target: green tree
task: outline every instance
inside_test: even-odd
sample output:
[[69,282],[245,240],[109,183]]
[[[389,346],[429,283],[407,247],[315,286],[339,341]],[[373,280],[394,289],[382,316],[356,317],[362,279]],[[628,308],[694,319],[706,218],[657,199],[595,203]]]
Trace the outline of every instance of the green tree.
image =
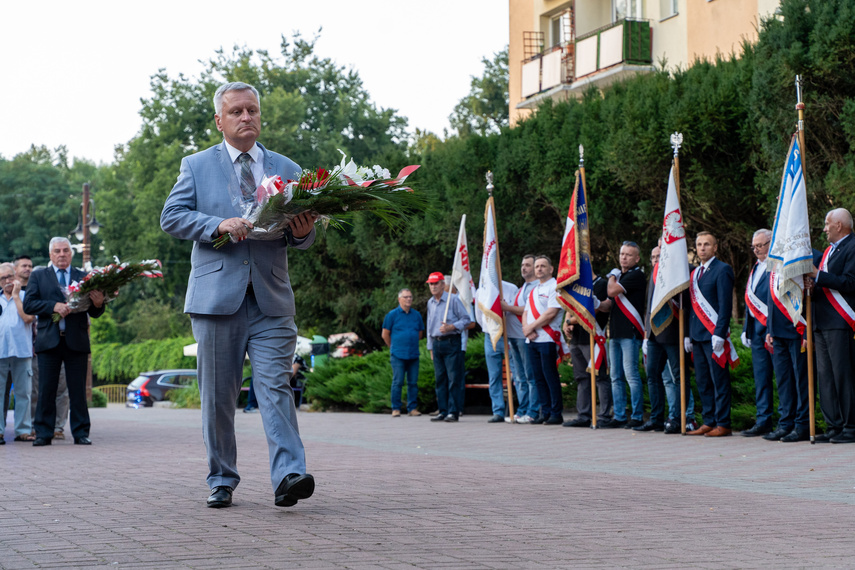
[[482,77],[471,77],[470,93],[457,104],[449,118],[450,124],[460,137],[475,133],[483,135],[500,132],[502,128],[509,126],[509,103],[508,46],[494,55],[492,60],[482,57],[484,69]]

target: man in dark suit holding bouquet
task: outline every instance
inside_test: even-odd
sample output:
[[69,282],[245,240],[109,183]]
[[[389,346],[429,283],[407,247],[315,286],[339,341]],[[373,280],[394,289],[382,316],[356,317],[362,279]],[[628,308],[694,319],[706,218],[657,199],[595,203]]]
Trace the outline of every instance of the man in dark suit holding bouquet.
[[[256,189],[264,176],[298,180],[302,170],[292,160],[270,151],[256,142],[260,132],[260,100],[256,88],[244,83],[226,83],[214,95],[215,123],[224,136],[223,143],[182,159],[179,177],[166,202],[160,219],[162,229],[174,237],[192,241],[191,269],[184,309],[191,317],[193,331],[198,344],[198,369],[203,421],[203,433],[208,455],[210,495],[206,504],[213,508],[231,507],[233,490],[239,483],[234,424],[236,401],[241,386],[244,357],[248,353],[253,369],[253,382],[268,442],[271,476],[276,506],[288,507],[314,494],[314,478],[306,472],[304,448],[299,433],[293,392],[290,383],[297,334],[294,299],[288,272],[287,248],[307,249],[315,240],[314,217],[306,211],[292,220],[282,238],[269,240],[244,240],[253,224],[242,216],[246,206],[256,202]],[[228,232],[236,241],[216,250],[211,242]]]
[[[67,286],[85,277],[86,273],[70,266],[73,255],[69,239],[54,236],[49,245],[50,263],[48,267],[36,269],[30,276],[23,304],[25,313],[38,316],[37,333],[34,348],[37,355],[39,368],[39,389],[34,426],[36,437],[33,446],[49,446],[55,433],[56,419],[56,396],[61,367],[64,363],[69,396],[71,429],[75,445],[90,445],[89,433],[90,423],[86,398],[86,371],[90,346],[88,317],[100,317],[104,311],[105,295],[100,291],[90,292],[91,306],[84,312],[72,313],[66,302]],[[56,323],[52,318],[55,312],[60,318]]]

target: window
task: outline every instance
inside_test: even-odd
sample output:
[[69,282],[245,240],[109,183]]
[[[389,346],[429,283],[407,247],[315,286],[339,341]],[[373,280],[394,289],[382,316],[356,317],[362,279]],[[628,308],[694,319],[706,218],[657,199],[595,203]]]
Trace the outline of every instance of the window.
[[660,19],[665,19],[678,14],[678,0],[660,0]]
[[559,45],[563,45],[573,40],[571,14],[568,9],[552,18],[550,22],[550,45],[554,46]]
[[642,0],[613,0],[613,21],[617,22],[617,21],[628,18],[633,19],[642,19]]

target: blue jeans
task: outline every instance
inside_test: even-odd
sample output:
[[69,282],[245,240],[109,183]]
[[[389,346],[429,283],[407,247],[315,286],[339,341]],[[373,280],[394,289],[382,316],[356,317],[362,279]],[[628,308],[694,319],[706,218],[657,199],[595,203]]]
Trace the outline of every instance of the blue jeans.
[[462,393],[465,388],[463,383],[464,375],[464,353],[461,349],[461,342],[459,334],[448,337],[439,337],[434,339],[432,347],[438,409],[441,415],[452,414],[456,416],[462,411],[463,400]]
[[639,352],[642,340],[633,338],[612,338],[609,343],[609,357],[614,405],[614,420],[619,421],[626,421],[626,389],[624,381],[629,382],[632,408],[631,419],[639,421],[643,420],[643,387],[638,368],[639,358]]
[[563,401],[560,381],[557,369],[557,345],[553,342],[529,342],[528,347],[528,354],[537,384],[538,394],[542,394],[541,414],[545,417],[561,416],[563,411]]
[[[680,417],[681,403],[680,398],[681,392],[679,362],[679,354],[680,348],[678,344],[658,344],[654,339],[649,339],[647,353],[647,365],[648,387],[651,405],[650,420],[658,422],[664,421],[664,412],[663,391],[667,400],[669,409],[668,420],[678,421]],[[686,418],[694,419],[694,405],[693,394],[687,381]]]
[[493,349],[489,333],[484,335],[485,358],[488,372],[489,388],[489,393],[491,401],[492,413],[495,415],[504,415],[505,411],[505,403],[503,394],[502,375],[502,371],[504,356],[504,340],[500,339],[496,346],[496,350]]
[[390,354],[390,358],[393,375],[391,390],[391,404],[392,410],[401,410],[402,402],[401,398],[405,375],[407,379],[407,413],[417,409],[418,385],[419,358],[409,359],[402,359]]
[[540,411],[536,382],[528,354],[525,339],[509,338],[508,340],[515,387],[518,399],[517,415],[535,417]]

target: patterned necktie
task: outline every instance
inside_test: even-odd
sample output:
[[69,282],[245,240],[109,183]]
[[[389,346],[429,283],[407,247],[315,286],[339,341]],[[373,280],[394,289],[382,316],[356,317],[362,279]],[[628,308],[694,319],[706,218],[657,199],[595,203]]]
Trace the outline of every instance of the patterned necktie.
[[698,277],[698,281],[703,277],[704,273],[704,269],[705,269],[704,265],[701,265],[699,271]]
[[61,288],[65,288],[67,285],[67,283],[65,275],[66,270],[64,269],[59,269],[59,284]]
[[254,198],[255,188],[255,182],[251,167],[251,156],[247,153],[243,153],[239,155],[238,160],[241,166],[241,178],[240,183],[241,191],[245,200],[251,200]]

